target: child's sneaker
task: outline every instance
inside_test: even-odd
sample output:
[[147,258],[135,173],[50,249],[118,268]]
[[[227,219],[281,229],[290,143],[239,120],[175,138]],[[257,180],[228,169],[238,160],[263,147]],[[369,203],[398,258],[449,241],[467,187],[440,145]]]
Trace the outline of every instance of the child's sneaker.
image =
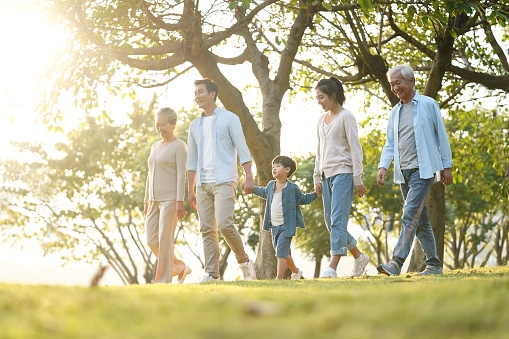
[[292,273],[291,276],[291,280],[298,280],[302,278],[303,273],[299,268],[297,273]]
[[330,267],[327,267],[320,277],[321,278],[336,278],[337,276],[336,270]]
[[352,277],[356,277],[361,276],[364,272],[365,268],[369,262],[371,258],[367,255],[363,253],[361,253],[361,254],[358,258],[354,260],[354,267],[351,274]]

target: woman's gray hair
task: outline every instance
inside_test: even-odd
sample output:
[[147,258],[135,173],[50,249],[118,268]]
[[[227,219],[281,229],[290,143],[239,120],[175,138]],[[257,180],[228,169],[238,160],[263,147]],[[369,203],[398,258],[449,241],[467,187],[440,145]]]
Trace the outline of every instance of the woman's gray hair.
[[161,108],[157,114],[162,116],[171,124],[175,124],[177,121],[177,115],[176,113],[173,109],[166,107],[165,108]]
[[406,65],[399,65],[390,69],[387,73],[387,77],[399,71],[404,78],[409,81],[413,79],[415,79],[414,71],[413,70],[410,66]]

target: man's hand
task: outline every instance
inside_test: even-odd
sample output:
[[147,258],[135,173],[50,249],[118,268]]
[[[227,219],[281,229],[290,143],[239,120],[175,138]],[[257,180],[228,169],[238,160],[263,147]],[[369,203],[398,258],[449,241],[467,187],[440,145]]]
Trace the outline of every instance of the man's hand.
[[244,194],[250,194],[254,192],[254,182],[251,167],[251,161],[245,162],[247,163],[242,164],[246,177],[246,179],[242,185],[242,187]]
[[250,178],[246,178],[246,179],[242,185],[243,192],[246,194],[250,194],[254,192],[254,181],[252,177]]
[[195,190],[188,192],[188,202],[191,208],[195,210],[197,209],[196,200],[196,195],[194,191]]
[[448,185],[452,183],[452,172],[451,168],[445,168],[443,171],[442,177],[441,180],[444,185]]
[[382,167],[378,169],[380,170],[379,171],[376,178],[377,180],[378,185],[383,186],[385,185],[385,183],[386,169]]

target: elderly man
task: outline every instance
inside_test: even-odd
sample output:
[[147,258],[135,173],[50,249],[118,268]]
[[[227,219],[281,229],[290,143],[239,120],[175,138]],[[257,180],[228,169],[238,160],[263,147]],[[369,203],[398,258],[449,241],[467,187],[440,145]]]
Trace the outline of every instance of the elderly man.
[[426,269],[418,275],[442,274],[442,266],[436,250],[436,243],[426,207],[427,196],[434,181],[436,172],[443,171],[441,180],[446,186],[452,182],[452,156],[450,146],[443,119],[437,102],[432,98],[419,94],[415,89],[415,80],[414,73],[411,67],[406,65],[400,65],[389,70],[387,74],[392,91],[401,101],[392,109],[387,128],[386,140],[378,167],[377,181],[382,187],[385,183],[386,170],[394,158],[394,183],[400,184],[404,201],[403,212],[401,220],[402,229],[391,260],[385,264],[380,264],[376,267],[380,273],[388,275],[399,275],[404,262],[408,256],[415,236],[420,242],[426,256]]

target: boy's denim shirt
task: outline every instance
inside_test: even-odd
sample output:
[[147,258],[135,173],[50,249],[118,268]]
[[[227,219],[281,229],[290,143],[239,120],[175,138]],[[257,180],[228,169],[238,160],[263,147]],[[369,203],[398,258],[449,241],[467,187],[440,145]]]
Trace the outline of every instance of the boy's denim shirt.
[[[415,95],[412,101],[414,104],[414,130],[419,167],[420,178],[427,179],[433,177],[436,172],[453,166],[452,155],[449,140],[446,131],[444,122],[438,104],[434,99],[420,94],[416,91]],[[394,157],[394,184],[400,184],[405,182],[400,166],[398,138],[401,103],[400,101],[392,110],[388,123],[386,140],[378,167],[388,168]]]
[[[236,162],[238,152],[240,164],[252,161],[248,147],[245,140],[240,120],[235,114],[217,106],[213,113],[212,130],[213,145],[215,152],[214,162],[215,182],[217,184],[228,182],[238,182],[238,174]],[[197,175],[196,182],[197,186],[201,186],[201,179],[200,172],[203,153],[203,146],[201,143],[203,114],[192,122],[189,129],[188,142],[188,155],[187,170],[196,171]]]
[[[315,192],[309,193],[302,193],[296,184],[295,184],[287,180],[287,185],[282,191],[282,201],[285,237],[293,237],[296,233],[296,227],[305,228],[303,217],[300,209],[300,205],[306,205],[311,203],[318,197]],[[275,190],[275,180],[271,180],[266,187],[255,186],[254,194],[266,200],[265,214],[264,216],[263,229],[270,232],[271,226],[271,206]]]

